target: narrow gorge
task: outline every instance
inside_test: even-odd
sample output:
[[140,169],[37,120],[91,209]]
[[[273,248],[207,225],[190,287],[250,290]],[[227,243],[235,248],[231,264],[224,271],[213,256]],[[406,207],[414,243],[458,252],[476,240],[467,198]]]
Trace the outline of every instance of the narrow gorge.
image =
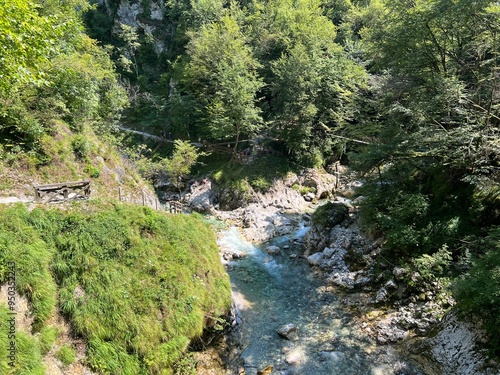
[[[417,294],[405,291],[407,278],[420,275],[406,275],[406,270],[381,261],[381,240],[367,238],[358,225],[358,204],[364,199],[354,193],[361,181],[346,172],[339,180],[333,175],[307,169],[300,175],[291,174],[275,183],[268,193],[254,195],[248,204],[230,211],[219,210],[220,206],[228,205],[214,183],[206,179],[202,183],[193,185],[188,197],[191,207],[224,223],[224,229],[218,229],[218,241],[221,257],[230,276],[237,313],[237,325],[231,329],[225,342],[227,374],[374,374],[430,374],[498,374],[499,370],[480,347],[486,336],[471,322],[458,320],[453,308],[454,300],[442,292],[442,286],[436,284],[434,289]],[[296,185],[311,187],[317,193],[301,194]]]

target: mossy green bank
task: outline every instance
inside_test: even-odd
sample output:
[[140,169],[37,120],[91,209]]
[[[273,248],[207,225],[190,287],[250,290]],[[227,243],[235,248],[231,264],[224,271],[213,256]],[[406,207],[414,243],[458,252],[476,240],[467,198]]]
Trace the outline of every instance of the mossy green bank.
[[55,351],[57,357],[62,357],[65,365],[78,361],[100,374],[170,374],[175,362],[183,356],[191,340],[201,335],[205,327],[216,324],[220,316],[229,310],[231,302],[229,279],[220,263],[214,233],[200,218],[192,215],[170,215],[144,207],[100,202],[87,202],[60,209],[36,208],[30,211],[22,205],[0,207],[0,284],[6,286],[10,266],[15,263],[17,303],[25,296],[34,322],[28,326],[16,322],[16,340],[15,367],[9,366],[9,312],[7,300],[0,301],[0,373],[5,374],[45,374],[43,357],[55,342],[54,336],[47,340],[47,333],[55,330],[48,327],[58,313],[69,323],[73,335],[86,343],[86,353],[79,357],[72,348],[63,345]]

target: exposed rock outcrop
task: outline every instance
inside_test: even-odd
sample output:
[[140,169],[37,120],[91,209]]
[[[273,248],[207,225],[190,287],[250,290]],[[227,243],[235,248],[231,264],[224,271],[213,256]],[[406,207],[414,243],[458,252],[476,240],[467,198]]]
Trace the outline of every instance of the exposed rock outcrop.
[[437,326],[435,336],[428,338],[423,338],[417,343],[410,341],[407,346],[409,351],[419,355],[419,358],[426,358],[431,362],[435,362],[439,365],[440,373],[444,375],[500,375],[500,364],[486,359],[486,353],[481,344],[487,340],[486,333],[477,327],[479,322],[472,320],[459,320],[455,312],[449,312],[441,321]]
[[[371,241],[362,235],[359,229],[353,222],[353,209],[349,208],[350,215],[338,215],[345,218],[338,223],[335,211],[328,215],[336,225],[325,231],[325,222],[316,220],[313,213],[310,229],[305,241],[307,251],[313,253],[307,257],[308,263],[323,274],[327,283],[349,292],[356,290],[356,294],[345,294],[342,302],[365,312],[360,320],[362,329],[377,340],[378,344],[388,344],[403,341],[410,352],[417,354],[419,358],[427,358],[428,362],[423,365],[428,369],[436,369],[435,374],[452,375],[500,375],[499,364],[489,363],[480,344],[486,341],[486,335],[477,329],[478,323],[459,321],[452,309],[441,322],[440,317],[453,303],[441,295],[439,303],[437,298],[442,288],[436,281],[432,290],[424,290],[418,295],[406,294],[405,287],[408,278],[415,283],[422,284],[421,276],[416,272],[411,273],[407,268],[395,267],[381,273],[376,278],[372,269],[380,252],[380,243]],[[414,337],[424,337],[431,332],[437,332],[434,337],[415,339]],[[384,310],[375,310],[378,305],[385,306]],[[374,316],[371,311],[379,311]]]

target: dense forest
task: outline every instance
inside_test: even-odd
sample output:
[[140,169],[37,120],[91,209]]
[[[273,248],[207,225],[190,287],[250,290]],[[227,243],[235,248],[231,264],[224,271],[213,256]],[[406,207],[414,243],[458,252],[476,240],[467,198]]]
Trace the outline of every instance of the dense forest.
[[116,1],[0,0],[0,160],[3,165],[37,170],[50,163],[58,145],[51,142],[64,128],[75,134],[71,146],[74,156],[84,159],[88,152],[85,137],[89,132],[104,140],[119,138],[119,124],[178,139],[216,142],[231,141],[237,151],[250,137],[283,152],[288,160],[301,166],[325,168],[339,159],[364,176],[362,212],[363,227],[373,236],[384,239],[384,257],[395,264],[421,274],[418,283],[430,285],[437,279],[455,297],[457,310],[481,317],[491,338],[489,346],[498,355],[500,345],[500,3],[490,0],[244,0],[228,2],[223,0]]

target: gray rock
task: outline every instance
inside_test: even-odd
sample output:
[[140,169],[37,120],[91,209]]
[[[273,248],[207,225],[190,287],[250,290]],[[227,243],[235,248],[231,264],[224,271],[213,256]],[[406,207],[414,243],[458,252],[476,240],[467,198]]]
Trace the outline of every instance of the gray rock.
[[408,270],[406,268],[400,267],[395,267],[392,272],[396,280],[401,280],[408,274]]
[[431,348],[430,353],[434,359],[439,363],[442,369],[442,374],[469,375],[500,374],[500,368],[488,368],[486,359],[478,344],[484,341],[487,334],[479,329],[477,322],[469,321],[459,321],[457,317],[453,312],[445,316],[439,327],[440,329],[437,335],[431,339],[425,339]]
[[375,298],[375,303],[379,303],[384,302],[388,300],[390,295],[388,291],[384,286],[377,291]]
[[298,327],[293,324],[290,323],[282,326],[276,331],[279,336],[284,338],[288,340],[297,340],[298,338]]
[[210,181],[207,181],[197,186],[192,186],[191,191],[191,195],[189,199],[188,204],[193,210],[202,213],[213,213],[214,209],[211,201],[213,196],[212,185]]
[[303,196],[305,201],[310,202],[314,200],[316,196],[314,193],[310,192],[308,193],[307,193]]
[[385,344],[389,342],[395,343],[404,339],[408,336],[407,332],[395,326],[384,323],[379,323],[376,328],[377,328],[377,341],[381,344]]
[[335,249],[326,247],[323,251],[323,257],[328,259],[332,257],[336,250]]
[[319,252],[320,253],[316,253],[309,256],[307,258],[308,263],[313,266],[318,266],[321,262],[323,259],[323,253]]
[[274,245],[269,245],[271,246],[267,246],[265,249],[266,252],[271,255],[276,255],[280,253],[280,249],[279,247]]

